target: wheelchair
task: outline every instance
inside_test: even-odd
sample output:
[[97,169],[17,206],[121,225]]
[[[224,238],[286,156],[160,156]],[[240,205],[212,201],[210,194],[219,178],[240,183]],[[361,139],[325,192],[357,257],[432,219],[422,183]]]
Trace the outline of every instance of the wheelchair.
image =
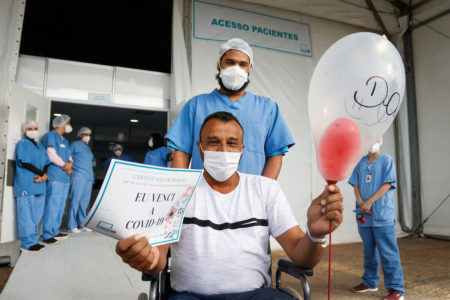
[[[275,278],[275,288],[299,300],[311,300],[309,283],[306,276],[313,276],[313,270],[300,267],[295,264],[289,259],[285,258],[281,258],[278,262]],[[158,274],[150,275],[142,272],[142,280],[150,282],[149,294],[142,293],[138,296],[138,300],[167,300],[170,293],[170,249],[169,252],[165,269]],[[295,290],[289,287],[282,287],[281,282],[281,278],[282,272],[300,280],[303,292],[303,297]],[[271,268],[269,268],[269,273],[271,279]]]

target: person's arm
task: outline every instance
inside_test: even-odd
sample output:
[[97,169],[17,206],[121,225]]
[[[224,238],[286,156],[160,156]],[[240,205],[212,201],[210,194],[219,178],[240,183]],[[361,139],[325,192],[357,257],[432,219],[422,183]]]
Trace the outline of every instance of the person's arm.
[[187,169],[189,166],[191,158],[191,155],[179,150],[175,150],[175,151],[173,154],[172,168],[180,168]]
[[272,179],[277,180],[279,174],[281,169],[282,163],[282,157],[283,155],[279,154],[281,155],[270,156],[272,157],[267,157],[265,166],[263,170],[262,176],[264,176]]
[[361,207],[362,206],[364,202],[363,202],[360,194],[359,187],[355,185],[353,186],[354,188],[354,192],[357,204]]
[[49,158],[52,163],[62,168],[64,167],[65,163],[60,156],[57,155],[55,148],[51,147],[47,147],[47,153]]
[[136,270],[150,274],[157,274],[163,270],[167,262],[167,256],[169,245],[165,245],[154,247],[152,247],[147,238],[139,235],[132,235],[132,236],[119,240],[116,245],[116,252],[122,259],[126,263]]
[[391,188],[391,183],[384,183],[377,191],[374,195],[373,195],[366,201],[361,205],[361,211],[364,213],[371,215],[371,208],[374,203],[385,195]]
[[[343,199],[339,189],[336,185],[329,185],[320,196],[313,200],[308,210],[308,220],[307,224],[310,234],[313,238],[322,239],[329,231],[329,222],[332,221],[332,232],[342,223]],[[313,242],[310,237],[301,230],[299,226],[295,226],[282,234],[276,238],[290,259],[297,265],[308,268],[312,268],[318,264],[322,257],[324,251],[321,243]]]
[[19,159],[20,164],[26,169],[33,173],[38,175],[39,176],[43,176],[45,172],[39,169],[30,163],[27,163],[23,162]]

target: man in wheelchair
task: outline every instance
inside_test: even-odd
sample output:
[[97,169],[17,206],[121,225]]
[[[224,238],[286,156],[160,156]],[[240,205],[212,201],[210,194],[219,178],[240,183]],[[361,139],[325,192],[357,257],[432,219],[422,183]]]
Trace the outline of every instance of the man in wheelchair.
[[[331,221],[333,231],[342,223],[343,198],[338,187],[334,185],[326,186],[322,194],[312,201],[307,213],[308,219],[306,233],[301,230],[277,181],[265,177],[240,173],[237,169],[243,148],[243,129],[239,122],[230,112],[216,112],[206,118],[200,130],[200,139],[197,143],[205,168],[204,173],[186,209],[180,241],[171,245],[171,284],[172,292],[169,299],[294,299],[280,291],[270,288],[270,278],[267,271],[270,265],[269,242],[269,234],[276,239],[293,262],[301,267],[312,268],[320,261],[323,254],[323,243]],[[125,263],[138,270],[155,275],[165,268],[169,245],[152,247],[145,236],[134,235],[117,242],[116,251]]]

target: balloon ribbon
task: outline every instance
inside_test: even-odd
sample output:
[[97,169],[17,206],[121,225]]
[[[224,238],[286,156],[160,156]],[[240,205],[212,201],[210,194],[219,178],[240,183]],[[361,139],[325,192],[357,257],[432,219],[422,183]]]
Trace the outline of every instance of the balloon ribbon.
[[[329,223],[329,246],[328,244],[329,250],[328,269],[328,300],[332,299],[331,298],[330,296],[331,294],[331,242],[332,224],[332,220],[330,220]],[[328,185],[336,184],[338,182],[336,181],[329,181],[327,180]]]

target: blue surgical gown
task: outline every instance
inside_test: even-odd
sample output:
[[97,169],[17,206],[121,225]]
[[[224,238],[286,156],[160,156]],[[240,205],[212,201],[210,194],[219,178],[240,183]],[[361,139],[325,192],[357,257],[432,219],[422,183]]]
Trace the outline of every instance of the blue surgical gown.
[[171,152],[172,151],[168,148],[163,146],[156,149],[148,151],[145,156],[144,163],[145,164],[153,165],[154,166],[167,167],[168,161],[167,157]]
[[19,141],[16,146],[16,168],[14,180],[14,196],[19,197],[23,196],[24,192],[28,195],[38,195],[40,194],[45,195],[46,191],[46,181],[39,183],[34,182],[36,174],[24,168],[21,163],[27,163],[31,164],[38,169],[43,170],[45,166],[51,163],[48,157],[46,150],[43,145],[38,142],[37,141],[35,146],[31,141],[25,138]]
[[[66,163],[69,162],[70,153],[69,144],[68,140],[60,135],[54,130],[49,132],[43,136],[42,142],[45,148],[52,147],[56,150],[56,154]],[[60,167],[52,163],[49,167],[47,173],[51,182],[58,181],[58,182],[69,183],[70,181],[70,176]]]
[[76,141],[70,144],[70,152],[72,156],[73,162],[73,168],[74,174],[80,175],[86,178],[91,178],[94,182],[93,162],[95,162],[94,156],[89,146],[85,145],[82,141]]
[[245,147],[242,153],[242,158],[238,170],[245,173],[261,175],[266,162],[266,158],[286,152],[289,147],[293,146],[295,142],[281,114],[277,103],[269,98],[253,94],[247,91],[243,97],[236,101],[233,101],[215,89],[213,92],[196,96],[189,100],[185,105],[169,131],[165,137],[169,142],[169,146],[191,155],[192,159],[191,167],[194,169],[203,169],[203,165],[201,159],[196,143],[199,139],[200,129],[205,118],[211,114],[218,111],[226,111],[232,113],[240,122],[244,130],[244,143]]
[[[389,226],[395,224],[394,203],[393,191],[396,187],[396,174],[394,162],[389,155],[382,153],[370,164],[367,156],[364,156],[356,166],[349,180],[349,184],[353,186],[358,186],[362,200],[362,201],[366,201],[380,189],[383,184],[387,183],[391,183],[391,189],[382,197],[373,204],[371,210],[373,216],[364,215],[367,221],[363,224],[358,222],[358,226],[369,227],[376,227]],[[358,204],[356,204],[356,212],[361,213],[360,208]]]
[[[103,167],[106,169],[108,169],[112,159],[116,159],[119,160],[119,158],[115,156],[112,156],[103,162]],[[125,161],[133,162],[137,162],[136,160],[131,157],[130,157],[126,155],[122,155],[120,159],[120,160]]]

